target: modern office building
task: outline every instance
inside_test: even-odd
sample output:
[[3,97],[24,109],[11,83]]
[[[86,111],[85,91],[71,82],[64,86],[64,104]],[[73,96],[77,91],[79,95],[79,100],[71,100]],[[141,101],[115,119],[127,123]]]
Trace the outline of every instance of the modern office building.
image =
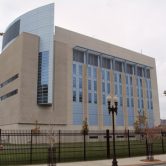
[[81,129],[83,120],[87,119],[89,128],[94,130],[111,128],[111,118],[108,113],[106,98],[109,94],[118,96],[118,113],[116,117],[116,129],[131,129],[139,114],[144,114],[147,118],[147,123],[149,127],[160,125],[160,120],[158,94],[155,59],[127,49],[117,46],[74,32],[55,26],[54,25],[54,4],[50,4],[31,11],[19,17],[10,24],[6,30],[3,36],[2,52],[0,56],[0,128],[5,129],[32,129],[37,119],[40,128],[46,128],[49,124],[53,124],[56,129]]

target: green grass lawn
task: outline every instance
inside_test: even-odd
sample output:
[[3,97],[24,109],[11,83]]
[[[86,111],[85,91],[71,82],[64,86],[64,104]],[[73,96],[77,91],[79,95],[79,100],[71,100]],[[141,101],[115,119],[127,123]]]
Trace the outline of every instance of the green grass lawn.
[[[10,164],[14,165],[25,164],[29,164],[32,162],[33,164],[42,163],[47,163],[48,159],[48,147],[50,147],[46,144],[33,144],[32,149],[30,144],[17,145],[15,144],[6,144],[3,150],[0,150],[0,165],[10,165]],[[56,150],[56,158],[57,162],[77,161],[81,161],[84,160],[84,155],[86,160],[91,160],[106,159],[107,157],[107,149],[106,142],[87,142],[86,145],[86,151],[84,154],[84,144],[82,143],[61,143],[59,148],[59,144],[55,144]],[[146,143],[145,141],[135,140],[130,141],[130,152],[131,156],[139,156],[146,155]],[[116,141],[116,151],[117,157],[128,157],[129,155],[128,142],[126,141]],[[153,153],[155,154],[159,154],[163,153],[161,141],[157,140],[159,141],[154,142],[153,149]],[[110,159],[112,156],[112,142],[110,142]],[[163,148],[166,148],[166,144],[165,147]]]

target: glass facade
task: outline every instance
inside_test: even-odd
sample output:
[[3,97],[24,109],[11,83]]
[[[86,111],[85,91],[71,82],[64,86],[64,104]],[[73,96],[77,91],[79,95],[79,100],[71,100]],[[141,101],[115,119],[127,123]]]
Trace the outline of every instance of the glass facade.
[[3,36],[3,40],[2,49],[13,39],[19,35],[20,27],[20,20],[18,20],[12,24],[7,30],[4,34]]
[[82,70],[82,64],[78,62],[77,63],[73,63],[73,124],[77,125],[81,125],[83,120],[83,107],[82,103],[83,101],[82,82],[83,81],[82,78],[82,74],[80,74]]
[[[111,126],[111,119],[108,113],[106,97],[111,93],[111,89],[118,98],[118,113],[116,117],[116,126],[124,126],[124,107],[126,107],[128,123],[128,126],[133,126],[135,118],[135,109],[139,112],[141,110],[145,111],[145,100],[148,106],[147,111],[148,115],[147,116],[149,126],[153,126],[154,121],[153,114],[153,105],[151,84],[150,73],[150,68],[144,66],[139,64],[138,67],[136,63],[121,59],[120,60],[114,57],[110,56],[103,56],[103,54],[95,53],[97,54],[86,51],[74,50],[73,57],[73,124],[77,125],[81,125],[83,120],[83,90],[83,86],[87,86],[87,92],[88,118],[88,124],[91,126],[98,126],[99,124],[100,115],[103,119],[103,126]],[[137,96],[135,96],[137,99],[136,106],[134,100],[134,95],[133,78],[136,79],[136,86]],[[86,68],[85,78],[83,78],[83,74],[82,67],[83,64],[86,64]],[[100,113],[98,111],[99,105],[97,100],[101,100],[102,105],[102,109]],[[147,100],[144,99],[143,92],[144,88],[146,89],[147,93]],[[86,84],[83,85],[83,79],[87,80]],[[146,87],[144,87],[143,82],[145,79],[146,83]],[[113,76],[114,82],[111,82],[111,75]],[[124,88],[126,92],[126,96],[123,95]],[[101,73],[101,77],[99,77],[99,72]],[[112,69],[113,75],[110,73]],[[99,89],[98,85],[102,85]],[[101,92],[99,92],[101,88]],[[126,102],[126,104],[123,103]]]
[[38,66],[38,81],[37,102],[39,104],[47,104],[48,102],[48,68],[49,52],[47,51],[43,51],[45,52],[41,52],[39,53]]
[[[114,95],[116,95],[118,98],[119,99],[118,104],[118,112],[116,120],[116,125],[119,126],[123,126],[124,124],[124,117],[123,108],[123,104],[122,100],[123,102],[122,89],[122,79],[121,72],[115,71],[114,74],[114,84],[115,88]],[[122,68],[122,63],[118,63],[120,64],[118,65],[121,70]]]
[[110,70],[109,71],[107,67],[111,65],[108,63],[110,63],[110,61],[106,63],[107,64],[108,64],[110,65],[105,66],[106,65],[102,66],[101,72],[102,78],[102,102],[103,106],[102,104],[103,112],[103,125],[106,126],[110,126],[111,124],[111,120],[110,116],[108,112],[107,105],[106,97],[110,94]]
[[98,104],[97,97],[97,87],[98,89],[97,84],[97,69],[95,64],[98,64],[97,59],[94,55],[92,56],[92,53],[91,56],[93,57],[93,60],[91,59],[94,65],[94,66],[89,64],[88,66],[87,64],[88,78],[88,79],[91,89],[88,90],[88,98],[89,104],[88,102],[89,121],[89,125],[92,126],[97,126],[98,124],[98,111],[97,102]]
[[82,125],[83,119],[83,103],[82,105],[83,99],[83,78],[82,80],[83,74],[83,70],[84,56],[84,52],[76,50],[74,50],[73,57],[73,73],[72,71],[73,79],[73,111],[73,124],[76,125]]
[[127,72],[131,74],[126,74],[126,88],[127,102],[126,100],[127,104],[128,120],[128,124],[129,126],[133,126],[134,122],[134,105],[133,90],[133,86],[132,81],[133,83],[132,78],[133,80],[132,75],[132,73],[131,72]]
[[148,123],[148,127],[153,127],[154,125],[154,120],[153,111],[153,107],[152,92],[151,81],[148,77],[146,80],[146,85],[147,89],[146,87],[147,91],[147,111]]

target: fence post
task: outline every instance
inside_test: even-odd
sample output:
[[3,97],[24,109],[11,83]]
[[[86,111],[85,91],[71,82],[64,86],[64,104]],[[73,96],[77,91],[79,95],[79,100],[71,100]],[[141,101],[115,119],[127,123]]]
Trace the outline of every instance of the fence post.
[[83,134],[84,140],[84,161],[86,161],[86,134],[87,134],[85,130],[84,130]]
[[109,129],[107,129],[106,132],[106,139],[107,153],[107,158],[110,158],[110,138]]
[[58,144],[58,160],[60,163],[61,157],[61,130],[59,130],[58,137],[58,141],[59,139]]
[[128,129],[128,156],[131,157],[130,148],[130,131]]
[[[1,143],[2,143],[1,139],[2,141],[1,137],[2,135],[1,134],[2,130],[0,129],[0,151],[2,147],[3,149],[3,145]],[[1,158],[0,160],[0,166],[1,164]]]
[[163,133],[162,129],[161,131],[162,143],[162,152],[164,153],[165,152],[164,145]]
[[[148,142],[147,133],[146,136],[146,154],[148,158],[149,153],[148,152]],[[144,134],[145,134],[145,133],[144,132]]]
[[31,129],[31,134],[30,147],[30,164],[32,164],[32,152],[33,140],[33,133]]
[[0,146],[1,144],[2,140],[1,142],[2,138],[1,139],[2,134],[1,136],[2,130],[0,128]]

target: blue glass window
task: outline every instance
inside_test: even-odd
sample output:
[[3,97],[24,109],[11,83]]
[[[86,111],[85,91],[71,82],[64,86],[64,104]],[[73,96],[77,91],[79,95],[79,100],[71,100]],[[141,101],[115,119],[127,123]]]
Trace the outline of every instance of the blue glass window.
[[115,70],[121,72],[122,72],[122,62],[118,61],[115,61]]
[[117,85],[118,84],[115,84],[115,94],[116,96],[118,92]]
[[141,104],[142,108],[144,108],[144,104],[143,100],[141,100]]
[[128,86],[128,76],[126,76],[126,83]]
[[88,80],[88,90],[91,90],[91,80]]
[[149,81],[149,87],[151,90],[151,81]]
[[138,108],[140,108],[140,103],[138,98]]
[[110,83],[107,83],[107,93],[110,94]]
[[142,67],[139,67],[138,65],[137,70],[137,75],[141,77],[142,77],[143,73],[142,71]]
[[82,65],[79,65],[79,75],[82,75]]
[[73,102],[76,102],[76,91],[73,91]]
[[150,89],[150,97],[152,100],[152,91]]
[[106,83],[102,82],[102,92],[105,92],[105,84]]
[[151,105],[151,109],[153,109],[153,104],[152,99],[150,103]]
[[97,104],[97,95],[98,94],[94,93],[94,103]]
[[80,62],[80,63],[84,63],[84,52],[79,50],[74,50],[73,53],[73,61]]
[[140,79],[140,85],[142,88],[142,79]]
[[137,86],[139,86],[139,79],[137,77]]
[[3,37],[3,41],[2,48],[3,48],[13,39],[19,35],[20,29],[20,19],[18,20],[11,25],[9,27],[5,33],[4,33]]
[[88,67],[88,77],[91,78],[91,67]]
[[73,64],[73,75],[76,75],[76,64]]
[[130,77],[130,85],[132,85],[132,77]]
[[82,78],[79,78],[79,88],[82,89]]
[[92,103],[92,97],[91,93],[88,93],[88,102],[91,103]]
[[129,74],[133,74],[133,66],[131,64],[127,64],[126,68],[126,72]]
[[110,73],[111,72],[107,71],[107,81],[110,81]]
[[104,94],[102,97],[103,101],[103,105],[107,104],[106,103],[106,98]]
[[115,72],[114,77],[114,81],[117,82],[117,74]]
[[131,100],[131,106],[134,107],[134,102],[132,97]]
[[140,93],[141,91],[141,97],[143,97],[143,90],[141,89]]
[[49,52],[47,51],[43,51],[45,52],[41,52],[39,53],[38,68],[38,82],[37,97],[37,103],[40,104],[47,104],[48,102],[48,68]]
[[131,96],[133,96],[133,88],[131,87],[130,91],[131,89]]
[[126,91],[128,97],[129,95],[129,87],[127,85],[126,89],[127,93]]
[[137,97],[139,97],[139,89],[137,87]]
[[122,81],[121,78],[121,74],[119,74],[119,83],[123,82]]
[[79,102],[82,102],[82,91],[79,91]]
[[105,72],[106,71],[102,70],[102,80],[105,80]]
[[149,98],[149,91],[147,89],[146,94],[147,92],[147,98]]
[[76,88],[76,77],[73,77],[73,88]]
[[95,68],[93,68],[93,78],[96,79],[97,79],[97,69]]
[[98,66],[98,56],[94,54],[89,53],[88,56],[88,64],[95,66]]
[[119,92],[121,96],[122,94],[122,85],[119,86]]
[[94,81],[94,91],[97,91],[97,81]]
[[124,98],[120,97],[120,106],[123,106],[123,99]]
[[130,107],[129,98],[127,98],[127,107]]
[[103,57],[102,60],[102,67],[108,69],[112,68],[111,67],[110,62],[111,62],[109,58],[107,58]]

